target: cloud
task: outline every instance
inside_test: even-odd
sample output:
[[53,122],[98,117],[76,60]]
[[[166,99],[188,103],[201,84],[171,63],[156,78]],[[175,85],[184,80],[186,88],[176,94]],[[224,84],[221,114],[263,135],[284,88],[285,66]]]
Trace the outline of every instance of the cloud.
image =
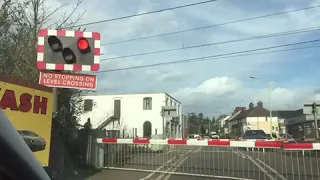
[[98,79],[99,83],[100,82],[97,89],[98,92],[113,92],[113,93],[118,91],[120,87],[115,83],[111,82],[111,81],[104,78],[103,79],[99,78]]
[[194,87],[190,87],[181,89],[176,92],[177,94],[181,94],[185,96],[189,96],[195,94],[209,94],[207,95],[213,94],[217,96],[219,96],[234,92],[240,85],[238,81],[232,78],[224,77],[219,77],[217,78],[211,78],[205,81],[199,85]]
[[176,82],[181,81],[187,78],[188,78],[188,74],[186,72],[178,71],[180,70],[174,71],[170,71],[162,69],[150,69],[152,70],[147,70],[146,73],[147,78],[151,80],[154,80],[162,82]]
[[[251,101],[256,102],[261,99],[268,108],[268,84],[264,81],[260,82],[249,80],[249,76],[263,77],[274,83],[271,95],[271,105],[274,109],[297,108],[302,107],[303,102],[320,99],[317,76],[319,78],[318,68],[320,64],[317,60],[320,54],[316,49],[272,53],[210,60],[137,69],[130,69],[130,67],[210,56],[274,46],[311,40],[318,39],[318,31],[291,35],[274,37],[192,48],[186,47],[239,39],[311,27],[320,26],[319,18],[320,14],[319,7],[302,11],[289,13],[276,16],[261,18],[253,20],[190,31],[114,44],[104,45],[101,51],[105,54],[100,58],[119,58],[106,60],[101,62],[101,71],[124,68],[128,70],[99,73],[98,87],[104,88],[99,93],[108,93],[113,90],[117,93],[156,92],[169,92],[183,103],[185,112],[192,111],[208,114],[215,114],[231,112],[234,107],[240,105],[247,106]],[[320,4],[320,0],[311,0],[307,2],[296,0],[268,0],[254,4],[251,0],[234,1],[220,0],[212,3],[142,16],[86,26],[87,31],[99,31],[102,36],[102,44],[133,39],[165,33],[223,23],[284,11],[292,10]],[[179,2],[166,0],[160,1],[150,1],[140,0],[133,2],[126,0],[96,1],[84,1],[79,10],[80,12],[86,9],[86,14],[80,23],[84,23],[108,19],[162,9],[192,2]],[[157,51],[163,51],[176,48],[177,50],[138,56],[124,57],[134,54],[140,54]],[[65,10],[70,11],[77,0],[70,0],[71,5]],[[272,50],[278,50],[286,48],[276,48],[257,52],[266,52]],[[318,45],[320,43],[310,43],[302,46]],[[56,1],[50,1],[56,5]],[[60,4],[66,2],[60,0]]]
[[[254,102],[255,104],[259,101],[263,102],[265,107],[269,109],[269,88],[254,88],[246,87],[243,82],[235,78],[227,77],[214,77],[216,78],[211,78],[193,87],[182,88],[171,94],[184,103],[184,112],[192,112],[201,109],[204,114],[217,115],[225,113],[231,113],[234,107],[239,106],[243,106],[248,107],[249,102]],[[315,94],[307,90],[299,90],[289,89],[282,87],[275,87],[271,89],[271,110],[295,109],[302,108],[303,104],[309,100],[319,99],[320,93]]]

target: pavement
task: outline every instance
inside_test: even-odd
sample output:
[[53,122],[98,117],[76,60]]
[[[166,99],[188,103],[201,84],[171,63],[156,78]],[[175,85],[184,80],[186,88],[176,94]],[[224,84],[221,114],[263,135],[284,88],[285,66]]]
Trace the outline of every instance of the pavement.
[[302,151],[292,151],[270,150],[264,152],[260,151],[251,151],[245,148],[215,147],[176,146],[174,146],[160,153],[142,151],[136,152],[125,152],[125,151],[109,153],[106,162],[112,169],[106,169],[88,178],[87,180],[103,180],[110,179],[133,180],[185,180],[198,179],[202,180],[217,179],[267,179],[274,180],[278,179],[282,180],[301,179],[320,179],[319,156],[314,153],[306,152],[302,155]]

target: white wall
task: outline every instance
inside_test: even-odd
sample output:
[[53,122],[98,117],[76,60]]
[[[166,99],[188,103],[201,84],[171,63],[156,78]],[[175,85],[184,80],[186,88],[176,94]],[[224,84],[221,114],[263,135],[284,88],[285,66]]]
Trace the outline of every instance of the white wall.
[[[247,118],[247,122],[270,122],[270,117],[247,117],[246,120]],[[272,117],[272,122],[278,122],[278,117]]]
[[[94,129],[101,124],[105,120],[113,114],[114,100],[117,99],[121,100],[121,112],[120,127],[115,127],[121,130],[125,128],[127,135],[128,133],[131,138],[133,134],[133,128],[137,128],[137,135],[142,138],[143,134],[143,123],[146,121],[150,121],[152,125],[152,134],[155,134],[155,129],[157,129],[157,134],[162,134],[163,129],[161,112],[162,110],[162,106],[165,106],[166,99],[167,95],[164,93],[156,93],[152,94],[135,94],[113,95],[106,95],[90,96],[86,96],[85,99],[92,99],[95,101],[96,105],[91,112],[88,112],[81,116],[81,124],[84,124],[89,116]],[[150,97],[152,98],[152,110],[143,110],[143,98]],[[111,124],[106,129],[112,129]],[[181,104],[180,107],[181,110]]]

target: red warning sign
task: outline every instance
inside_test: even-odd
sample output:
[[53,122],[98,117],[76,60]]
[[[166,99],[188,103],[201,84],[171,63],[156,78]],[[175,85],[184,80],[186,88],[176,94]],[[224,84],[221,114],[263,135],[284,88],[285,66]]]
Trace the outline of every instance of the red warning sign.
[[92,90],[96,90],[97,86],[97,77],[94,75],[74,74],[51,73],[45,72],[40,72],[39,84],[46,86],[53,87],[68,88],[85,89]]

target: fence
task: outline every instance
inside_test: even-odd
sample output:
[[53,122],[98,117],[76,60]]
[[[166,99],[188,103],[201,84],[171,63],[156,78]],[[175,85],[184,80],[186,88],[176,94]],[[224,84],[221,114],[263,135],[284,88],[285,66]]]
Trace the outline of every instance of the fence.
[[307,144],[284,144],[279,142],[265,141],[238,141],[216,140],[174,140],[170,139],[166,140],[138,139],[97,139],[99,146],[100,166],[111,169],[128,170],[150,172],[146,179],[156,176],[161,177],[171,174],[176,174],[194,176],[200,176],[217,178],[236,179],[269,179],[273,180],[278,179],[284,180],[303,179],[320,179],[319,157],[320,144],[315,143]]

